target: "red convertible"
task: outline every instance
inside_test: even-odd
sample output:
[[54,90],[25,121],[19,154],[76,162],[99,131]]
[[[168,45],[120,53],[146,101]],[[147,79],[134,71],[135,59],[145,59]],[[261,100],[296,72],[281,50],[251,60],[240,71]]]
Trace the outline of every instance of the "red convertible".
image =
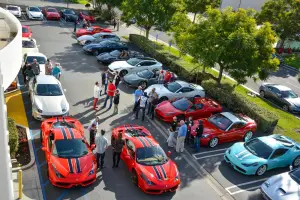
[[95,17],[89,14],[88,11],[82,11],[79,13],[79,17],[82,21],[84,19],[91,22],[92,23],[96,22]]
[[180,177],[179,172],[175,163],[168,157],[171,153],[169,151],[167,156],[164,151],[157,142],[152,136],[148,130],[142,126],[134,125],[123,125],[113,129],[112,138],[117,138],[119,133],[121,133],[125,142],[125,145],[123,149],[121,154],[121,158],[124,162],[128,168],[131,173],[131,179],[135,185],[139,187],[143,192],[150,194],[161,194],[165,192],[174,192],[178,187],[180,183]]
[[90,27],[86,29],[82,28],[77,30],[76,35],[76,37],[79,37],[83,35],[92,35],[96,33],[105,32],[112,33],[112,31],[110,29],[102,28],[99,26],[93,26],[91,27]]
[[58,11],[54,8],[44,8],[42,11],[43,14],[47,20],[60,20],[60,15]]
[[[223,112],[214,115],[206,119],[202,119],[204,129],[203,134],[200,140],[201,145],[208,146],[212,148],[217,146],[219,144],[229,142],[242,140],[247,141],[251,139],[253,135],[257,128],[257,125],[255,121],[245,115],[228,112]],[[195,119],[191,134],[194,136],[196,135],[196,129],[199,123],[197,119],[196,121]]]
[[86,186],[96,182],[96,172],[97,166],[96,159],[92,151],[95,145],[89,146],[84,136],[83,128],[79,121],[68,117],[66,118],[58,117],[60,118],[51,118],[44,121],[41,126],[41,133],[42,149],[45,153],[48,171],[47,172],[50,182],[55,186],[65,188],[69,188],[73,186]]
[[213,114],[217,113],[222,112],[222,108],[219,104],[212,100],[207,98],[203,98],[198,97],[194,98],[190,98],[192,99],[185,98],[181,98],[174,101],[164,101],[159,104],[156,108],[155,110],[156,116],[166,122],[172,122],[174,116],[177,116],[178,120],[185,119],[186,119],[191,116],[195,119],[204,118],[211,116]]
[[25,38],[31,38],[32,36],[32,31],[29,26],[22,25],[22,37]]

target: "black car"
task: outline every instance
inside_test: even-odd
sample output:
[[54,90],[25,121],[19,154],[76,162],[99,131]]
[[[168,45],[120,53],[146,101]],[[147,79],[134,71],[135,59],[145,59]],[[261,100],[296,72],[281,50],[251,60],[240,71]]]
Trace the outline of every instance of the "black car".
[[120,51],[124,50],[128,50],[127,44],[123,43],[123,42],[107,40],[99,43],[94,43],[86,45],[83,48],[84,52],[97,56],[98,55],[101,53],[107,52],[111,52],[115,50],[120,50]]
[[69,9],[64,9],[60,11],[61,18],[65,20],[66,22],[70,21],[68,22],[75,22],[78,18],[78,16],[73,10]]
[[119,50],[115,50],[109,53],[102,53],[100,54],[96,57],[98,62],[100,62],[104,64],[109,64],[115,61],[127,60],[131,58],[140,57],[144,57],[143,54],[140,53],[135,51],[124,51],[125,55],[122,55],[121,57],[121,51]]

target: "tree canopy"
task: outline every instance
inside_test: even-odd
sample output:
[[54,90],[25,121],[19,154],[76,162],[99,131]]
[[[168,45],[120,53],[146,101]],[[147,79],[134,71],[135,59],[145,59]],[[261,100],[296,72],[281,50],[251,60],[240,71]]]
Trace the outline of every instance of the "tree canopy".
[[199,13],[204,13],[205,11],[207,6],[212,6],[210,7],[215,8],[220,7],[221,4],[221,0],[184,0],[185,4],[186,4],[187,12],[189,12],[194,13],[194,17],[193,22],[195,22],[196,14]]
[[289,40],[295,40],[300,41],[300,1],[298,0],[269,0],[263,5],[261,13],[259,13],[258,18],[259,21],[262,22],[268,21],[273,24],[274,29],[281,40],[282,41],[281,46],[285,45],[284,44],[284,41]]
[[255,77],[258,73],[260,78],[266,78],[266,75],[270,72],[276,70],[279,64],[278,59],[272,59],[273,45],[276,41],[276,35],[274,32],[270,23],[265,23],[259,28],[257,27],[254,10],[250,10],[240,9],[234,12],[231,7],[222,10],[210,8],[206,9],[206,16],[201,18],[197,24],[188,23],[184,20],[184,24],[178,21],[177,25],[180,28],[174,28],[176,44],[179,45],[182,50],[201,62],[205,66],[212,67],[219,66],[219,77],[210,76],[213,78],[219,83],[221,82],[222,75],[224,71],[228,72],[231,77],[235,79],[238,83],[245,83],[247,77]]

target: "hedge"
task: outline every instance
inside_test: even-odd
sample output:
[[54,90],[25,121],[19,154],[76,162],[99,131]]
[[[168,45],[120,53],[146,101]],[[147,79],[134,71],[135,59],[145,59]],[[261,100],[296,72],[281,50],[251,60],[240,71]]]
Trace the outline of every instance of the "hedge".
[[[211,80],[206,80],[201,82],[202,87],[203,87],[208,95],[216,100],[226,107],[234,112],[239,113],[243,113],[253,119],[258,123],[258,129],[265,132],[273,132],[273,131],[277,124],[279,119],[275,114],[252,102],[250,102],[241,94],[235,92],[233,86],[227,84],[223,84],[222,87],[218,86],[215,81]],[[136,45],[154,58],[160,61],[165,65],[169,66],[170,70],[174,72],[184,79],[191,80],[194,74],[190,74],[190,72],[184,68],[184,66],[180,64],[186,61],[169,54],[168,52],[160,50],[154,42],[147,39],[143,36],[134,34],[130,34],[129,39],[132,43]]]
[[18,132],[15,121],[13,119],[9,118],[8,119],[8,124],[9,138],[10,154],[13,155],[17,152],[18,148]]

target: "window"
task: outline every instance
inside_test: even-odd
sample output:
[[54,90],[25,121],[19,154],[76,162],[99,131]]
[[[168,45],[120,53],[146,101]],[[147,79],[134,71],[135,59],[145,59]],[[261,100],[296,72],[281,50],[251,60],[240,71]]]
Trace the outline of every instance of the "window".
[[296,94],[291,90],[287,90],[285,91],[281,91],[281,94],[282,98],[298,98],[297,94]]
[[12,11],[18,11],[18,7],[10,6],[6,8],[9,10]]
[[50,135],[54,133],[50,133],[49,137],[48,138],[48,145],[50,151],[52,148],[52,141]]
[[171,104],[177,109],[182,111],[186,111],[191,105],[192,107],[192,103],[188,100],[185,98],[181,98],[183,99],[180,99],[176,101],[175,101]]
[[135,154],[135,146],[134,145],[130,140],[126,139],[126,144],[128,152],[132,159],[133,158],[134,160]]
[[137,149],[136,159],[139,164],[144,165],[152,166],[155,165],[161,165],[167,162],[168,161],[168,157],[166,155],[164,151],[161,147],[157,145],[157,146],[148,147],[140,148]]
[[174,93],[180,89],[181,87],[181,85],[179,83],[175,82],[170,82],[172,83],[165,84],[164,87],[167,88],[170,92]]
[[269,87],[271,86],[267,87],[270,89],[272,93],[279,94],[280,94],[280,90],[274,87]]
[[134,66],[138,64],[141,60],[137,58],[132,58],[128,60],[127,59],[127,63],[130,65]]
[[59,96],[63,95],[60,87],[58,84],[38,84],[35,89],[36,93],[36,95],[41,96]]
[[250,152],[254,155],[261,158],[268,159],[273,150],[272,148],[265,143],[260,140],[256,138],[244,143],[244,147]]
[[22,27],[22,33],[28,33],[29,32],[28,28],[24,27]]
[[52,154],[58,157],[65,158],[76,158],[82,157],[88,154],[88,149],[86,144],[84,140],[82,139],[65,139],[63,140],[56,140],[53,146]]
[[232,121],[223,115],[221,114],[217,114],[212,116],[208,119],[209,122],[214,125],[218,128],[225,131],[232,123]]
[[34,12],[40,12],[40,9],[36,7],[31,7],[30,6],[29,11]]
[[154,65],[157,63],[155,62],[149,61],[148,64],[149,66]]
[[138,76],[143,78],[150,79],[152,76],[153,78],[153,75],[154,73],[148,70],[144,70],[140,72],[137,72],[137,74]]
[[65,10],[65,12],[64,10],[65,14],[75,15],[75,12],[72,10]]
[[180,91],[180,92],[185,93],[193,91],[193,89],[191,88],[184,87],[186,88],[182,88]]
[[145,61],[138,64],[141,66],[149,66],[149,62],[148,61]]
[[33,41],[23,40],[22,43],[22,47],[25,48],[36,48],[35,42]]
[[26,59],[27,62],[29,63],[33,63],[33,60],[36,59],[39,64],[45,64],[46,63],[46,59],[44,57],[34,56],[28,56]]
[[48,12],[50,12],[57,13],[56,9],[52,8],[48,8],[47,11]]
[[274,151],[272,157],[271,155],[271,159],[274,159],[279,157],[285,154],[288,150],[289,149],[285,149],[281,148],[282,149],[278,149]]
[[197,110],[201,109],[205,106],[202,104],[196,104],[195,106]]

